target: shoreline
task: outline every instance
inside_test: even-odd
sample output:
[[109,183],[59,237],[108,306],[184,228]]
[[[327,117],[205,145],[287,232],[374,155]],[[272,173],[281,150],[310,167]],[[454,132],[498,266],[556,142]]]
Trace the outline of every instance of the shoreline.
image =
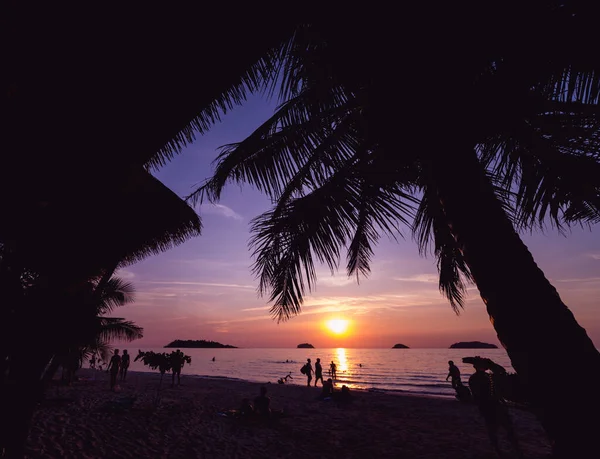
[[[81,379],[69,387],[59,386],[51,387],[34,417],[27,450],[30,458],[204,458],[264,458],[269,457],[338,459],[342,458],[465,459],[486,459],[496,457],[490,445],[483,422],[475,406],[444,398],[409,394],[391,394],[365,390],[351,390],[352,401],[348,403],[316,400],[322,389],[297,385],[264,384],[239,380],[199,378],[182,374],[182,386],[170,388],[171,374],[165,374],[160,404],[154,409],[153,402],[160,378],[158,373],[132,372],[117,394],[108,390],[108,373],[79,370]],[[549,444],[539,424],[531,414],[510,409],[526,458],[546,459],[550,452]],[[227,416],[227,411],[238,409],[243,398],[253,400],[263,385],[267,387],[272,409],[284,411],[284,417],[270,423],[245,421]],[[501,443],[504,451],[511,451],[501,431]],[[132,405],[123,402],[136,397]]]
[[[372,387],[368,388],[351,386],[351,391],[388,394],[394,396],[405,396],[427,397],[446,400],[455,400],[454,395],[447,395],[430,392],[423,392],[398,389],[389,389]],[[229,381],[265,385],[280,385],[275,382],[267,381],[261,381],[225,376],[190,374],[182,373],[182,377],[202,380]],[[152,370],[146,371],[134,370],[127,374],[140,374],[145,375],[158,373]],[[292,382],[284,385],[291,386],[307,387],[305,384]],[[339,390],[345,382],[336,382],[334,387]],[[94,371],[87,369],[81,369],[84,371]],[[169,372],[165,377],[171,377]],[[450,382],[446,385],[450,386]],[[301,376],[305,379],[304,375]]]

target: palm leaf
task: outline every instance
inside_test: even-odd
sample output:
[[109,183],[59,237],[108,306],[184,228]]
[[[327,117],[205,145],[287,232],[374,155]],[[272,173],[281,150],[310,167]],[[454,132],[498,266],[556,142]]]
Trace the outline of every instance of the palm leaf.
[[101,317],[99,320],[100,329],[99,327],[98,337],[101,341],[106,342],[117,340],[131,341],[143,338],[143,328],[136,325],[132,322],[121,318],[107,317]]
[[134,285],[117,277],[112,277],[102,285],[99,293],[97,314],[107,314],[111,312],[116,308],[133,302],[135,290]]

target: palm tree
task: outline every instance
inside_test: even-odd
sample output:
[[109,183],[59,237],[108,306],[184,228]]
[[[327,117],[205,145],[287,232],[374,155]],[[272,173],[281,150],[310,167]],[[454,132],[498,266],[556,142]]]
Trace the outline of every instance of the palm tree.
[[[515,26],[506,28],[523,39],[520,49],[502,45],[494,35],[498,29],[477,36],[483,45],[449,61],[443,52],[418,62],[424,69],[415,79],[405,78],[391,65],[384,65],[393,48],[382,51],[381,43],[397,43],[382,24],[384,32],[371,37],[356,32],[360,28],[340,22],[326,29],[313,24],[299,28],[294,37],[258,64],[273,71],[258,82],[268,87],[280,83],[280,106],[274,115],[242,142],[224,147],[219,157],[215,175],[189,198],[218,200],[226,182],[249,183],[268,194],[275,203],[274,208],[253,220],[254,271],[259,279],[259,292],[269,293],[274,317],[282,321],[300,312],[304,294],[316,284],[315,260],[336,270],[343,247],[347,247],[347,274],[368,275],[372,248],[382,234],[397,238],[401,222],[411,228],[423,253],[433,241],[440,274],[440,287],[457,311],[462,305],[465,284],[471,280],[477,285],[493,325],[518,374],[531,390],[535,410],[552,440],[558,457],[589,457],[593,448],[600,398],[594,386],[600,374],[600,354],[533,259],[515,229],[533,228],[549,222],[560,227],[576,222],[598,222],[600,215],[600,155],[598,105],[600,63],[582,59],[579,53],[547,46],[537,55],[528,53],[540,31],[544,37],[558,21],[574,41],[582,38],[582,17],[563,7],[541,11],[540,25],[530,35]],[[577,392],[565,389],[563,381],[546,373],[558,362],[566,373],[586,371],[585,379],[577,381]],[[444,64],[453,70],[430,96],[426,91],[432,82],[418,80]],[[422,125],[434,102],[440,107],[467,107],[448,117]],[[388,106],[400,107],[411,115],[402,119],[403,125],[389,115]],[[416,96],[395,97],[399,87],[410,84]],[[412,137],[405,146],[398,138]],[[457,44],[451,40],[444,53]]]
[[82,361],[99,352],[106,361],[110,348],[109,343],[116,340],[126,341],[130,342],[143,337],[143,329],[132,322],[121,318],[105,316],[118,308],[134,301],[134,288],[132,284],[117,277],[111,277],[106,281],[100,280],[88,284],[89,289],[93,292],[95,303],[85,309],[82,313],[89,314],[92,320],[78,320],[79,327],[76,331],[68,330],[67,343],[63,342],[62,346],[53,357],[44,375],[45,380],[50,380],[60,365],[66,366],[71,377],[80,366]]

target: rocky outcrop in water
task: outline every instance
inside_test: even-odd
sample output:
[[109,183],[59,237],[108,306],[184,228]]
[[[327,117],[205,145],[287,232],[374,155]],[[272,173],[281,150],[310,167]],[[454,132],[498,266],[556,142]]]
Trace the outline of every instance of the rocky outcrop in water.
[[458,342],[451,345],[449,349],[496,349],[499,347],[494,344],[486,343],[476,341],[470,342]]

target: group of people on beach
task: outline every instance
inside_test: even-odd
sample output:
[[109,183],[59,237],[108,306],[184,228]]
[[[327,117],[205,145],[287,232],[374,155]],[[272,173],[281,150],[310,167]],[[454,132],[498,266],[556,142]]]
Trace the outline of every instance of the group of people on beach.
[[475,371],[469,378],[468,383],[468,388],[462,384],[460,371],[453,361],[448,361],[449,369],[446,381],[450,378],[452,386],[455,390],[459,400],[472,399],[477,406],[484,420],[487,429],[491,444],[498,453],[501,454],[498,441],[498,431],[500,427],[504,428],[508,438],[519,457],[523,457],[520,449],[508,408],[505,402],[497,392],[494,383],[492,374],[488,372],[489,367],[485,359],[477,359],[472,363]]
[[[130,363],[130,356],[127,350],[123,350],[123,356],[119,355],[119,349],[115,349],[113,354],[109,362],[106,370],[110,375],[110,390],[115,392],[119,375],[122,382],[126,382],[127,373]],[[95,366],[95,356],[90,362],[90,367]]]
[[[314,385],[316,388],[318,380],[320,380],[322,385],[324,384],[323,375],[323,371],[320,358],[316,359],[314,370],[313,369],[310,358],[307,358],[307,361],[300,370],[302,374],[306,375],[307,379],[307,386],[311,387],[311,382],[313,378],[313,373],[315,376],[315,380]],[[332,381],[337,378],[337,366],[332,360],[331,362],[329,372]]]

